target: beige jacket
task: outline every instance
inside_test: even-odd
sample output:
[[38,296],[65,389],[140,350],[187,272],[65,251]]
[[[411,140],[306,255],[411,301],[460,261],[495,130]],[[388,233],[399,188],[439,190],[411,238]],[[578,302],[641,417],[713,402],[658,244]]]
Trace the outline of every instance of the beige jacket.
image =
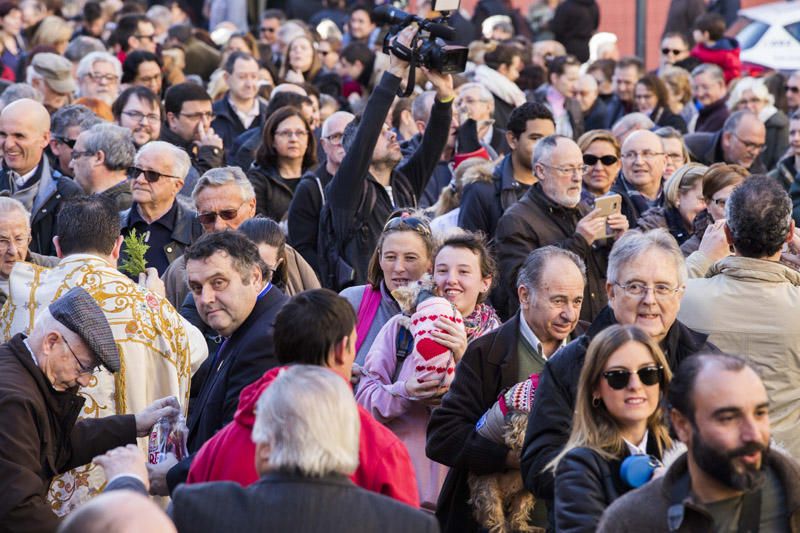
[[[81,286],[92,295],[106,314],[120,353],[121,370],[114,375],[103,368],[95,374],[88,387],[80,389],[79,393],[87,399],[80,418],[136,413],[157,399],[168,396],[176,396],[185,410],[188,405],[191,375],[207,357],[207,345],[201,332],[181,317],[165,299],[133,282],[100,257],[87,254],[75,254],[62,259],[56,267],[49,269],[28,263],[17,263],[11,273],[8,299],[0,314],[0,339],[7,340],[17,333],[28,333],[41,311],[62,294],[74,286]],[[48,496],[55,512],[62,515],[99,493],[106,482],[102,468],[89,465],[73,470],[54,479]],[[147,437],[139,440],[140,449],[147,450]]]
[[708,340],[723,351],[745,356],[760,370],[771,402],[770,415],[773,438],[795,458],[800,460],[800,363],[800,273],[777,262],[734,256],[730,256],[714,264],[705,278],[688,280],[685,294],[681,304],[678,320],[696,331],[709,334]]

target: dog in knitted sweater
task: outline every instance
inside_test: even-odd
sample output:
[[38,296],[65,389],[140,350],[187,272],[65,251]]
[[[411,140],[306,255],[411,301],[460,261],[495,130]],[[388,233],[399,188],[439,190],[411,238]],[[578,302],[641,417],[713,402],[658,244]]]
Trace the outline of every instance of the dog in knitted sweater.
[[[519,470],[513,469],[505,472],[483,475],[469,474],[468,481],[470,492],[470,501],[476,520],[491,533],[524,532],[529,533],[546,531],[530,525],[531,514],[535,505],[535,498],[523,485]],[[520,455],[527,427],[528,417],[538,383],[538,374],[533,374],[527,380],[517,384],[502,393],[496,402],[481,418],[475,426],[478,434],[500,444],[505,444],[513,453]]]

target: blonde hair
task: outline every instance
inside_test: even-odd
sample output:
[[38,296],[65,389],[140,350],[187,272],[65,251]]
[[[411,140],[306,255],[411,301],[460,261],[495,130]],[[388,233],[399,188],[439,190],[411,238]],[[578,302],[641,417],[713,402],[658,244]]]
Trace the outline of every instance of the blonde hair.
[[678,98],[681,104],[685,105],[691,100],[692,94],[691,90],[690,73],[682,68],[673,66],[669,66],[664,69],[660,76],[664,82]]
[[613,354],[629,342],[636,342],[648,349],[655,363],[663,368],[663,378],[659,386],[659,404],[647,420],[649,439],[653,439],[660,453],[673,446],[667,428],[663,423],[664,413],[661,400],[666,397],[666,389],[672,378],[672,373],[663,352],[656,342],[647,333],[635,326],[613,325],[599,333],[592,341],[588,348],[580,376],[570,438],[562,451],[546,468],[555,470],[559,462],[570,450],[580,447],[590,448],[606,460],[618,458],[624,453],[625,444],[617,422],[601,401],[598,406],[593,405],[593,392],[598,386],[607,363]]
[[707,166],[694,162],[690,162],[678,168],[670,177],[664,185],[665,199],[666,207],[677,207],[678,199],[681,193],[691,190],[697,183],[701,181],[708,170]]
[[461,200],[464,187],[472,183],[479,181],[491,181],[494,166],[492,162],[482,158],[475,157],[463,161],[458,167],[453,174],[453,178],[449,184],[443,188],[436,203],[430,209],[433,213],[431,218],[439,217],[459,207]]

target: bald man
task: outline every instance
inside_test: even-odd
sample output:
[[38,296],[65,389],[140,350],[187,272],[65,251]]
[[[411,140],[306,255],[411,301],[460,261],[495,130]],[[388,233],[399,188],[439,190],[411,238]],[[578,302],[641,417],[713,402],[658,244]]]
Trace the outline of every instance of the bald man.
[[331,115],[322,125],[320,143],[327,159],[314,172],[303,179],[298,185],[288,211],[288,220],[289,242],[315,270],[319,273],[319,259],[317,253],[317,241],[320,211],[323,203],[323,191],[338,169],[345,153],[342,143],[342,138],[345,127],[354,119],[354,115],[348,112],[340,111]]
[[599,96],[599,87],[595,78],[589,74],[582,74],[576,85],[576,98],[580,104],[584,119],[584,131],[590,131],[596,129],[601,129],[604,127],[606,115],[606,107],[605,103]]
[[627,217],[631,227],[636,227],[637,221],[645,211],[651,208],[663,205],[663,177],[666,166],[666,157],[661,138],[651,131],[647,130],[637,130],[627,136],[622,145],[622,173],[617,179],[612,187],[611,192],[620,194],[622,198],[622,213]]
[[81,187],[71,180],[52,169],[44,151],[50,140],[50,116],[43,105],[31,99],[20,99],[6,106],[0,114],[0,151],[2,151],[4,164],[0,172],[0,195],[7,195],[20,201],[31,214],[31,227],[32,239],[29,251],[48,256],[56,256],[56,251],[52,242],[57,214],[63,201],[71,197],[83,194]]
[[129,490],[118,490],[102,494],[70,514],[58,530],[58,533],[136,533],[146,531],[150,533],[176,533],[176,528],[167,515],[155,503],[145,496]]

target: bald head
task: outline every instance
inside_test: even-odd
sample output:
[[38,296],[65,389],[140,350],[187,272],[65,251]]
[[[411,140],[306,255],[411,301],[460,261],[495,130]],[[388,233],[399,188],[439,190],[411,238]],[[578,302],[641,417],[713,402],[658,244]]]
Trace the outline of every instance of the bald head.
[[355,118],[353,114],[345,111],[337,111],[329,116],[324,122],[322,126],[322,131],[321,133],[322,137],[328,137],[333,133],[339,132],[340,133],[343,131],[345,126]]
[[30,99],[20,99],[6,106],[0,113],[0,145],[6,166],[22,175],[26,174],[35,169],[42,159],[43,152],[50,140],[50,118],[48,112],[42,104]]
[[626,180],[632,184],[638,191],[651,200],[656,198],[660,189],[666,164],[664,150],[661,138],[649,130],[638,130],[630,134],[625,140],[622,146],[623,168],[623,174]]
[[348,112],[340,111],[332,114],[323,124],[321,144],[322,148],[326,155],[326,165],[327,171],[333,174],[337,171],[345,154],[345,152],[342,142],[343,135],[345,128],[355,119],[354,115]]
[[125,490],[105,492],[79,508],[65,519],[57,533],[135,533],[145,531],[149,533],[176,533],[175,527],[166,514],[154,503],[149,499],[137,493]]
[[588,111],[594,104],[598,95],[599,88],[596,80],[591,74],[584,74],[579,79],[576,85],[576,97],[581,106],[581,110],[584,112]]

